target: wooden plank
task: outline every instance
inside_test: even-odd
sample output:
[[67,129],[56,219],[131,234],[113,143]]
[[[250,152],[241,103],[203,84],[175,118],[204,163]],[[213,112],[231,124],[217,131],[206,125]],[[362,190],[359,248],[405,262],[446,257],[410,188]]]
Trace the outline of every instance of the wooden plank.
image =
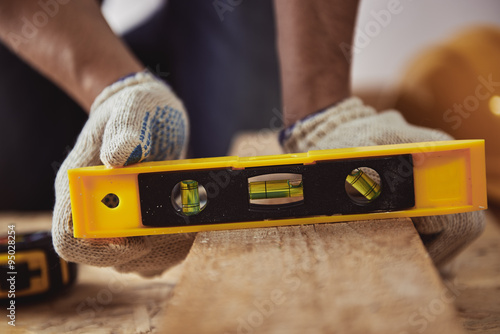
[[[19,305],[19,318],[14,333],[56,333],[95,332],[98,328],[103,333],[130,333],[139,332],[149,320],[151,333],[165,333],[161,329],[166,313],[164,308],[171,295],[171,289],[177,282],[182,271],[180,266],[155,279],[144,279],[132,274],[117,274],[110,269],[81,266],[78,285],[59,298],[52,299],[46,303],[38,303],[30,305]],[[457,274],[444,283],[451,288],[445,296],[451,299],[455,298],[454,305],[459,311],[459,315],[468,333],[500,333],[500,291],[499,287],[500,277],[500,226],[498,219],[491,214],[487,216],[487,226],[483,235],[460,255],[454,265]],[[5,231],[8,224],[16,224],[19,232],[50,228],[51,218],[50,213],[19,213],[0,213],[0,230]],[[87,303],[87,298],[97,298],[101,290],[109,289],[110,282],[113,288],[113,302],[105,305],[99,304],[99,310],[93,319],[89,318],[93,309]],[[425,317],[420,313],[413,319],[417,324],[411,327],[419,331],[425,323]],[[11,333],[14,328],[0,321],[0,333]],[[149,319],[138,319],[146,316],[136,309],[145,307],[148,311]],[[78,313],[81,302],[85,302],[85,308]],[[422,332],[431,332],[431,328]],[[254,333],[260,332],[255,328]],[[123,286],[123,289],[115,290]]]
[[185,264],[183,275],[166,310],[163,332],[168,333],[390,333],[462,333],[461,325],[454,311],[453,302],[428,256],[410,219],[381,220],[271,228],[207,232],[199,233]]

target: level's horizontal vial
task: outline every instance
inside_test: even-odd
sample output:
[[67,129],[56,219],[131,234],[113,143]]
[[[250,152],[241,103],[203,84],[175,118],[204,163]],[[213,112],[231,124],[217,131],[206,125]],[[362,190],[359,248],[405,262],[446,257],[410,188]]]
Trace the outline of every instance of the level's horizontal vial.
[[369,177],[369,176],[360,169],[355,169],[349,173],[346,179],[348,183],[352,185],[357,191],[369,201],[373,201],[375,199],[379,196],[381,192],[380,185]]
[[262,199],[276,198],[299,197],[303,197],[303,185],[302,180],[282,180],[262,181],[250,182],[248,185],[250,198],[251,200]]
[[200,200],[198,188],[198,182],[194,180],[184,180],[180,182],[181,201],[182,207],[182,212],[186,215],[193,215],[197,214],[201,211],[200,206]]

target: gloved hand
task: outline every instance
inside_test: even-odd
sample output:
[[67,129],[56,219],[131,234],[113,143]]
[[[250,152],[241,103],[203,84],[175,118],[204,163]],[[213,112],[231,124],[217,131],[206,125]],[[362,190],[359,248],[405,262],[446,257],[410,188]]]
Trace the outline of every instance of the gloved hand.
[[184,154],[187,146],[189,125],[187,116],[182,104],[169,87],[149,73],[141,72],[121,80],[104,89],[92,105],[89,118],[79,136],[75,146],[63,163],[57,174],[55,185],[56,193],[56,201],[53,216],[52,233],[55,250],[63,258],[69,261],[97,266],[113,266],[120,272],[137,272],[145,276],[156,275],[185,258],[194,240],[194,234],[184,234],[138,237],[99,239],[74,239],[67,171],[73,168],[104,164],[109,167],[122,166],[146,160],[155,160],[178,159]]
[[[363,104],[360,99],[353,97],[347,99],[336,105],[302,120],[282,132],[281,141],[284,150],[288,152],[305,152],[311,150],[340,148],[431,141],[453,140],[453,138],[441,131],[414,126],[407,123],[399,112],[393,111],[388,111],[377,114],[374,109]],[[441,267],[459,253],[463,248],[480,235],[484,228],[485,222],[483,211],[474,212],[457,214],[414,218],[412,220],[436,266]]]

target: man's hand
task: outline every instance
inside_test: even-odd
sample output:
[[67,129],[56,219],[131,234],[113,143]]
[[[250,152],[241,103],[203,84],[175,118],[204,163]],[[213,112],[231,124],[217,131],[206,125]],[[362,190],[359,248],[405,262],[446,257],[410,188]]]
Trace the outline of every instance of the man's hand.
[[[283,133],[282,143],[286,152],[305,152],[311,150],[340,148],[431,141],[453,140],[450,136],[440,131],[414,126],[407,123],[399,112],[393,111],[388,111],[378,114],[373,108],[366,106],[357,98],[349,98],[336,105],[296,123],[293,127],[286,129]],[[485,221],[483,211],[450,215],[412,218],[416,228],[420,234],[435,264],[439,267],[445,264],[461,251],[464,247],[480,235],[484,228]]]
[[188,138],[188,119],[182,104],[169,87],[148,73],[141,72],[121,80],[106,88],[96,99],[92,106],[89,118],[79,137],[75,146],[61,166],[56,178],[56,203],[54,211],[52,230],[55,249],[65,260],[97,266],[113,266],[121,272],[138,272],[145,276],[159,274],[167,268],[180,261],[187,255],[194,238],[194,234],[185,234],[142,237],[99,239],[74,239],[67,171],[73,168],[104,164],[109,167],[119,167],[146,160],[156,160],[177,159],[182,156],[186,149]]

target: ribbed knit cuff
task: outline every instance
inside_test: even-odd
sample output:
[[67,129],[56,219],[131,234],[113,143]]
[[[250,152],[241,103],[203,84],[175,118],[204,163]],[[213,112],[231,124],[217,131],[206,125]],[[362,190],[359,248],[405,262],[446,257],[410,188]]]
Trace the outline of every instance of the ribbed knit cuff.
[[[106,100],[111,96],[123,89],[127,87],[133,86],[142,83],[147,82],[151,82],[155,81],[164,83],[147,70],[139,72],[129,74],[119,79],[115,82],[109,86],[104,89],[96,98],[93,103],[90,110],[90,116],[94,110]],[[165,86],[170,87],[166,83]]]
[[350,97],[334,105],[310,115],[298,121],[291,126],[282,130],[279,135],[280,144],[286,152],[296,152],[303,151],[304,146],[303,143],[305,141],[313,143],[321,139],[327,132],[332,131],[341,124],[357,119],[374,115],[377,112],[371,107],[364,105],[362,101],[356,97]]

